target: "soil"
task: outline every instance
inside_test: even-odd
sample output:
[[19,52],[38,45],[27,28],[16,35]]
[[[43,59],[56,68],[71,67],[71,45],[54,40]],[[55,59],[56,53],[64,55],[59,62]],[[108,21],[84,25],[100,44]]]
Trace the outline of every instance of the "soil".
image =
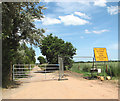
[[[91,80],[87,80],[82,78],[81,74],[77,73],[75,73],[67,71],[66,73],[65,71],[65,78],[68,78],[63,80],[58,81],[58,78],[54,77],[54,79],[52,76],[56,73],[47,73],[46,76],[47,79],[45,79],[45,77],[44,73],[32,73],[32,77],[31,78],[23,79],[20,84],[16,87],[14,87],[10,89],[3,89],[3,99],[118,99],[118,87],[117,83],[110,83],[109,81]],[[38,72],[38,68],[36,66],[33,70],[35,71],[36,69]],[[48,77],[52,77],[53,78],[51,79]]]

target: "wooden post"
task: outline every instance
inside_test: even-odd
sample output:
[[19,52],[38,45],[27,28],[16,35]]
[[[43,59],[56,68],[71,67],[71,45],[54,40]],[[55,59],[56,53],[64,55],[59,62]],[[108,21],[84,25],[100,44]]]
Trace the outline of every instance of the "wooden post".
[[94,56],[93,58],[93,69],[94,67]]

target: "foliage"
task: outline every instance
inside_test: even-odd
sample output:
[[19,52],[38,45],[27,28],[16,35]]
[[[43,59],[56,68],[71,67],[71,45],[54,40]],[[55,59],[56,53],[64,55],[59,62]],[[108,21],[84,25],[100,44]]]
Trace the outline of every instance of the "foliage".
[[23,44],[21,44],[17,51],[17,57],[16,55],[14,63],[19,64],[34,64],[36,60],[35,59],[35,52],[32,47],[28,48],[24,42]]
[[120,73],[119,70],[119,66],[118,65],[120,62],[111,62],[110,65],[110,69],[112,70],[107,72],[110,74],[110,71],[113,77],[118,77]]
[[59,37],[54,36],[53,37],[51,33],[50,35],[46,35],[48,36],[44,38],[41,42],[42,43],[40,47],[42,54],[42,55],[46,56],[48,62],[54,64],[54,63],[58,63],[58,56],[59,56],[63,57],[64,61],[64,66],[68,66],[68,64],[71,68],[72,64],[72,60],[71,60],[76,53],[76,48],[74,48],[72,44],[69,42],[65,42],[64,40],[57,38]]
[[12,70],[12,65],[16,58],[18,54],[17,49],[18,49],[20,45],[19,42],[22,40],[26,40],[24,41],[31,43],[29,44],[39,45],[41,41],[40,40],[44,37],[43,34],[45,31],[42,29],[38,29],[36,28],[34,23],[34,19],[39,19],[43,18],[43,16],[42,9],[46,9],[44,8],[46,7],[37,5],[39,3],[27,2],[3,2],[2,5],[2,62],[2,76],[3,86],[6,86],[7,82],[5,81],[10,81],[11,74]]
[[43,18],[43,13],[40,11],[45,8],[43,7],[45,6],[40,6],[36,5],[39,3],[25,2],[6,2],[2,3],[2,30],[3,34],[2,36],[3,40],[8,39],[6,40],[11,39],[11,41],[15,40],[17,42],[21,40],[22,39],[23,39],[35,45],[39,44],[41,37],[42,35],[43,37],[42,33],[44,33],[44,31],[42,28],[41,30],[36,28],[34,22],[33,24],[34,20],[35,19],[39,19]]
[[[111,68],[108,68],[106,73],[103,72],[106,71],[106,66],[102,66],[101,69],[102,69],[102,73],[98,74],[101,76],[107,75],[106,76],[108,75],[113,77],[111,78],[118,78],[119,74],[120,76],[119,68],[119,64],[120,62],[109,62],[109,67]],[[71,69],[70,70],[74,72],[81,73],[85,75],[90,73],[90,69],[91,69],[93,63],[89,63],[88,62],[84,63],[74,63]],[[103,64],[102,61],[101,64]]]
[[44,57],[40,56],[37,58],[39,60],[40,64],[46,63],[46,59]]
[[85,63],[74,63],[71,69],[70,70],[74,72],[78,72],[77,71],[84,73],[82,72],[90,72],[91,66],[92,68],[92,63],[87,63],[83,62]]

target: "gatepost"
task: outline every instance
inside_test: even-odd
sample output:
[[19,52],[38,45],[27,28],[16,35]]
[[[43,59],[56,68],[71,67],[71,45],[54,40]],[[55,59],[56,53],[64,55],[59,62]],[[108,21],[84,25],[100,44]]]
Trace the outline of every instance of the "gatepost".
[[62,80],[60,79],[64,76],[64,72],[63,61],[62,57],[58,56],[59,69],[59,79],[57,80]]

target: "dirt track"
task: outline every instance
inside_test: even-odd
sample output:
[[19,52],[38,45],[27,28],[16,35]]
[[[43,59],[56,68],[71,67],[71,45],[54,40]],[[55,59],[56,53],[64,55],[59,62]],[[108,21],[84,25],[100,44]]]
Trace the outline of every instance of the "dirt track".
[[[41,81],[37,80],[41,75],[41,73],[36,73],[32,79],[32,81],[31,82],[21,83],[23,84],[19,86],[19,88],[10,89],[6,90],[3,90],[3,99],[118,99],[118,90],[117,86],[109,83],[104,83],[98,80],[87,80],[73,76],[70,75],[66,77],[68,80],[59,81],[57,80]],[[30,80],[28,79],[27,79],[28,81]]]

